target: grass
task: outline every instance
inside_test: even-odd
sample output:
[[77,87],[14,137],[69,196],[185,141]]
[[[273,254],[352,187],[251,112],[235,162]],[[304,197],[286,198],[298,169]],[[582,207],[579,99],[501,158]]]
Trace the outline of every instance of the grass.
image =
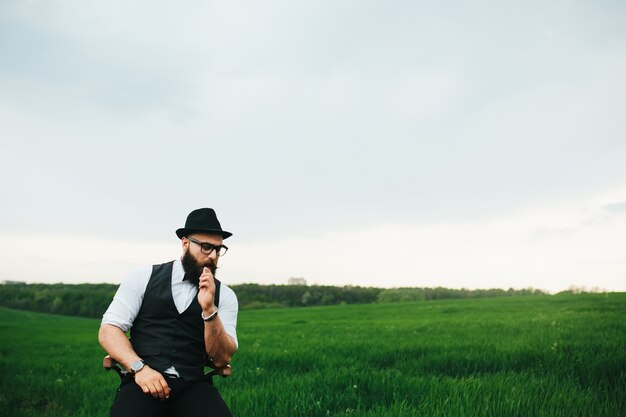
[[[238,328],[240,350],[233,359],[234,376],[215,382],[236,416],[565,416],[626,416],[626,294],[606,294],[520,297],[282,309],[241,311]],[[117,385],[116,375],[101,370],[102,351],[95,338],[100,321],[11,310],[0,308],[0,416],[107,416]]]

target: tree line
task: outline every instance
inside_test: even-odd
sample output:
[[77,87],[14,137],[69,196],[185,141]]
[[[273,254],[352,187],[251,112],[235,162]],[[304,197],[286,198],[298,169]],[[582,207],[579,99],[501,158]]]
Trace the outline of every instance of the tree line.
[[[350,286],[337,287],[333,286],[278,285],[240,284],[230,286],[236,293],[239,301],[240,309],[255,309],[264,308],[322,306],[344,304],[398,302],[469,298],[513,296],[546,293],[536,289],[488,289],[482,290],[452,289],[440,287],[434,288],[397,288],[387,289],[370,287]],[[102,317],[119,286],[112,284],[28,284],[11,283],[0,285],[0,306],[42,312],[95,318]]]

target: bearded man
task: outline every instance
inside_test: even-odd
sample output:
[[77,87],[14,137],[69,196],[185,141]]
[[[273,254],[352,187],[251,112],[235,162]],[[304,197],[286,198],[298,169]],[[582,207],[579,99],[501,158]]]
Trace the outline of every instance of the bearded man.
[[[201,207],[188,215],[184,228],[177,229],[176,234],[181,241],[183,254],[180,259],[135,270],[123,280],[112,302],[104,315],[99,333],[99,343],[110,356],[128,370],[129,374],[121,383],[111,410],[111,417],[133,416],[213,417],[232,416],[230,411],[209,377],[204,376],[204,365],[214,368],[223,376],[230,375],[229,363],[238,346],[236,331],[238,303],[235,293],[227,286],[216,279],[215,274],[219,259],[228,249],[222,242],[233,234],[223,230],[213,209]],[[130,341],[124,334],[130,330]]]

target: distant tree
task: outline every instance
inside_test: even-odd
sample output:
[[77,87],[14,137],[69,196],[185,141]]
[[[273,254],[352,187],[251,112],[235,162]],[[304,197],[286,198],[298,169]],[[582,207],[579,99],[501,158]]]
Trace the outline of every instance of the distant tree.
[[[488,289],[484,290],[450,289],[441,287],[433,288],[397,288],[387,289],[353,286],[334,287],[329,286],[283,285],[262,285],[249,283],[231,286],[238,296],[240,308],[247,309],[278,307],[299,307],[329,305],[384,302],[418,302],[441,299],[490,297],[543,294],[540,290],[530,288],[519,290]],[[14,284],[6,283],[0,286],[0,305],[7,307],[69,315],[76,315],[88,317],[102,317],[119,286],[111,284]]]

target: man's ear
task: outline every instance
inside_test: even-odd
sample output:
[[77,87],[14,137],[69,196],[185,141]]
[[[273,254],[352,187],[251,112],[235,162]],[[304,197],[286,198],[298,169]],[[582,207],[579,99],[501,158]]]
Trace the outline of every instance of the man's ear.
[[184,237],[181,239],[181,243],[183,251],[186,251],[189,244],[189,240]]

